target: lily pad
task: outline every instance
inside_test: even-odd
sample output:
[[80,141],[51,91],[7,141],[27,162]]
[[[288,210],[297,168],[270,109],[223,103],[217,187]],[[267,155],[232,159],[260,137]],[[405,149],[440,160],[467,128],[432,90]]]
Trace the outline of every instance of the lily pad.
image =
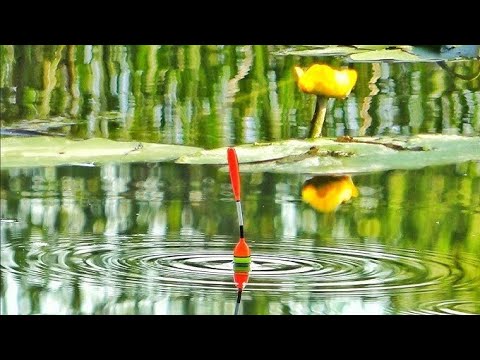
[[[426,166],[450,164],[467,161],[480,161],[480,137],[467,137],[452,135],[420,135],[412,137],[373,137],[303,140],[290,140],[271,143],[259,143],[237,146],[237,152],[242,172],[268,172],[322,174],[347,174],[380,171],[392,169],[414,169]],[[184,146],[133,142],[120,142],[99,138],[77,141],[51,137],[34,137],[30,138],[1,138],[1,168],[70,165],[90,166],[103,163],[114,162],[119,163],[144,161],[159,162],[174,161],[184,164],[209,164],[226,165],[226,147],[210,150]]]
[[298,50],[294,49],[289,49],[276,53],[278,55],[287,55],[310,56],[314,57],[316,56],[321,57],[319,56],[349,55],[355,53],[362,52],[367,50],[360,49],[350,46],[339,46],[336,45],[332,46],[313,46],[313,48],[307,49]]
[[[314,142],[309,140],[289,140],[271,143],[256,143],[248,145],[236,146],[237,152],[242,159],[242,163],[262,162],[281,159],[290,156],[300,155],[306,152],[310,147],[314,145]],[[219,165],[226,164],[226,148],[216,148],[218,149],[204,150],[192,155],[180,156],[176,163],[187,164],[212,164]]]
[[319,57],[332,56],[343,56],[346,61],[357,62],[382,62],[386,61],[395,62],[429,62],[448,61],[472,59],[480,57],[480,45],[420,45],[416,46],[410,45],[326,45],[322,46],[311,46],[311,48],[303,49],[290,48],[277,53],[277,55],[290,55]]
[[16,121],[8,126],[0,126],[0,136],[66,136],[67,129],[78,123],[66,118],[56,117],[48,120],[36,119],[27,120],[25,119]]
[[199,148],[177,145],[156,144],[139,142],[120,142],[99,138],[95,138],[86,140],[74,141],[63,138],[40,136],[42,137],[0,138],[1,168],[20,167],[53,166],[71,164],[90,166],[97,164],[111,162],[133,162],[142,161],[161,162],[172,161],[183,155],[193,154],[201,150]]
[[[434,165],[442,165],[468,161],[480,161],[480,137],[466,137],[451,135],[419,135],[414,137],[396,138],[362,137],[349,142],[340,142],[335,139],[293,140],[264,144],[241,145],[236,147],[241,172],[307,173],[312,174],[345,174],[373,172],[394,169],[414,169]],[[210,150],[205,150],[193,155],[182,156],[175,162],[187,164],[226,164],[226,148]]]
[[393,61],[404,62],[421,61],[421,58],[418,56],[405,51],[401,49],[384,49],[380,50],[376,50],[356,53],[350,55],[350,59],[354,61],[362,61],[364,62],[392,60]]
[[409,51],[413,48],[412,47],[411,45],[353,45],[355,48],[367,50],[381,50],[391,48],[395,48],[402,49],[408,51]]

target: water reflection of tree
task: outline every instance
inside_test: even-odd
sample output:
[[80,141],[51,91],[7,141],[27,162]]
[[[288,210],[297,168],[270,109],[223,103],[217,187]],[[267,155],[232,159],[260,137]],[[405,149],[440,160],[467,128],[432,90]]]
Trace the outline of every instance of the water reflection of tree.
[[[1,170],[1,215],[3,219],[19,219],[18,224],[2,225],[2,245],[7,244],[19,269],[27,270],[35,258],[31,251],[41,243],[53,252],[60,238],[73,248],[78,240],[90,236],[100,242],[115,238],[122,234],[144,234],[160,241],[205,241],[205,248],[221,238],[227,248],[231,248],[237,237],[236,213],[232,204],[228,175],[212,166],[176,166],[172,164],[126,164],[100,167],[71,167]],[[460,251],[478,257],[480,253],[478,240],[480,225],[480,168],[476,163],[408,171],[397,170],[384,173],[355,176],[355,184],[363,195],[346,206],[340,207],[331,225],[312,228],[311,221],[321,215],[301,203],[299,195],[304,177],[258,173],[242,175],[247,238],[254,244],[264,241],[282,242],[289,236],[299,239],[314,239],[310,246],[333,246],[344,241],[373,243],[407,249],[429,250],[452,255]],[[111,287],[108,291],[92,286],[80,286],[82,279],[67,274],[64,280],[71,288],[57,292],[57,301],[68,303],[80,313],[84,298],[96,290],[97,312],[143,311],[141,307],[155,302],[161,289],[148,286],[136,290]],[[478,301],[480,297],[478,289],[452,288],[448,282],[431,292],[391,296],[390,311],[396,312],[413,305],[434,300],[441,291],[451,297],[465,297]],[[293,312],[297,303],[304,304],[306,298],[290,295],[286,304],[277,295],[251,291],[243,307],[248,313]],[[49,269],[44,269],[42,282],[33,282],[29,275],[18,275],[19,296],[29,297],[29,311],[39,313],[49,292],[50,281],[56,282]],[[190,303],[184,310],[194,312],[200,298],[199,292],[195,291],[190,295],[180,292],[175,301]],[[310,311],[342,311],[333,302]],[[2,270],[2,298],[5,302],[8,284]],[[471,267],[466,267],[465,277],[478,278]],[[218,296],[214,299],[218,306],[230,300]],[[144,301],[136,308],[131,304],[134,298]],[[319,306],[319,297],[314,296],[308,301]],[[125,307],[114,308],[117,303],[126,303]],[[131,241],[143,242],[140,236]]]
[[[2,171],[2,197],[8,200],[2,204],[2,217],[21,220],[18,227],[22,235],[28,237],[32,226],[43,229],[46,235],[77,233],[98,233],[104,231],[106,221],[124,222],[125,228],[117,228],[117,233],[155,232],[154,228],[164,222],[166,227],[179,231],[182,227],[187,226],[208,234],[229,234],[234,227],[234,212],[229,207],[229,189],[226,175],[212,167],[181,167],[165,164],[161,165],[123,164],[99,168],[79,167],[61,167],[54,171],[50,168]],[[431,168],[407,172],[399,170],[379,175],[375,174],[356,177],[357,187],[366,189],[360,200],[352,202],[353,213],[340,211],[337,216],[355,216],[357,224],[365,220],[376,218],[381,225],[379,235],[387,240],[392,239],[402,233],[402,227],[409,226],[416,240],[427,244],[434,239],[442,239],[447,233],[449,239],[460,238],[474,239],[477,235],[479,196],[478,166],[474,163],[459,166],[456,176],[448,176],[447,170]],[[275,237],[282,226],[279,210],[284,202],[292,203],[294,211],[300,211],[298,203],[292,202],[301,178],[269,174],[244,174],[246,225],[247,233],[260,237]],[[372,228],[368,226],[360,232],[367,237]],[[107,216],[107,206],[113,206],[116,210]],[[12,191],[29,197],[11,197]],[[377,211],[378,207],[386,209],[380,215]],[[60,206],[55,203],[54,198],[60,198]],[[410,204],[420,205],[412,211]],[[438,222],[441,226],[424,226]],[[426,212],[423,208],[430,208],[435,211]],[[470,250],[479,250],[473,245]]]
[[[86,46],[12,46],[2,45],[0,58],[1,120],[9,123],[22,119],[51,119],[57,116],[74,120],[79,124],[71,128],[72,135],[83,137],[103,136],[115,139],[134,139],[155,142],[194,144],[210,148],[228,144],[306,136],[313,101],[296,89],[292,71],[294,65],[306,66],[317,60],[310,58],[273,56],[269,46]],[[347,101],[333,104],[325,120],[328,136],[389,133],[450,132],[469,134],[480,132],[480,79],[468,82],[454,78],[435,64],[380,64],[360,64],[354,65],[360,75],[351,98]],[[475,60],[456,63],[454,71],[468,73],[480,66]]]

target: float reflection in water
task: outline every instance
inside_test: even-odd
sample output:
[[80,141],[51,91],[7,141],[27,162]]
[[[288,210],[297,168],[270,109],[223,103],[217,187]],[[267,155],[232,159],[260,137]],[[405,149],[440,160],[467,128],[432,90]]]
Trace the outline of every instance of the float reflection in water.
[[303,184],[301,193],[303,201],[311,206],[316,210],[323,213],[327,213],[336,211],[339,205],[350,200],[353,197],[357,197],[359,193],[350,176],[317,176],[308,180]]
[[244,238],[241,238],[234,248],[234,265],[233,263],[234,276],[233,277],[235,285],[238,291],[238,296],[237,303],[241,302],[240,301],[241,293],[245,287],[248,281],[250,268],[251,263],[250,250]]

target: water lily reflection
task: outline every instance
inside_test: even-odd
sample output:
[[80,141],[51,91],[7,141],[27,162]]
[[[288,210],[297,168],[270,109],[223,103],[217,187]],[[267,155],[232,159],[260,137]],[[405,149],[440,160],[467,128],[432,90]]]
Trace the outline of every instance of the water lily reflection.
[[359,193],[350,176],[316,176],[306,181],[302,187],[302,200],[312,206],[316,210],[323,213],[335,212],[339,205],[349,200],[353,197],[357,197]]

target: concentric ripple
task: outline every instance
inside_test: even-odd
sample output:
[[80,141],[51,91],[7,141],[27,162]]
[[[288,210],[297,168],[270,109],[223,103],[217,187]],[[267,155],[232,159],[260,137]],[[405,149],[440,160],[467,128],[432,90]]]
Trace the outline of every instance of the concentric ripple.
[[420,304],[418,309],[413,310],[404,312],[401,314],[420,314],[418,315],[427,314],[446,314],[455,315],[476,314],[480,314],[480,301],[470,300],[450,300],[434,301]]
[[[295,243],[270,242],[252,244],[252,267],[248,287],[252,292],[286,293],[343,294],[375,297],[399,293],[441,292],[448,289],[461,291],[480,287],[480,262],[477,258],[464,256],[460,258],[434,252],[389,248],[383,246],[352,243],[339,243],[331,247],[308,246]],[[41,284],[47,279],[71,282],[80,281],[102,286],[107,284],[122,288],[135,287],[173,291],[185,289],[207,289],[213,291],[233,290],[231,244],[226,247],[226,241],[206,242],[202,239],[191,239],[187,241],[126,237],[112,241],[85,237],[81,239],[58,239],[53,246],[39,241],[36,246],[24,249],[27,253],[24,264],[16,264],[13,256],[7,255],[15,249],[11,242],[2,248],[2,269],[18,277],[27,276],[29,282]],[[459,313],[479,312],[479,303],[446,301],[427,306],[424,311]]]

